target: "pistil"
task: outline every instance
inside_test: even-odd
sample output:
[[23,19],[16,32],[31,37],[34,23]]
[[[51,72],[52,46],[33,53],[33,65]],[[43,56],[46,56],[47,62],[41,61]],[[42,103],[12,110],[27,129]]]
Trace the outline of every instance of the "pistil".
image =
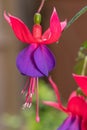
[[40,121],[39,112],[39,94],[38,91],[39,93],[38,88],[39,90],[38,81],[38,77],[36,80],[36,121],[39,122]]

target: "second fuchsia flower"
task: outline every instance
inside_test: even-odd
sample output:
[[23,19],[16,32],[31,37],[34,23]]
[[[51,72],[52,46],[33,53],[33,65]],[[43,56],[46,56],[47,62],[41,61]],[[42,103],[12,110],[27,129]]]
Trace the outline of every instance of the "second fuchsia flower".
[[55,60],[54,56],[51,51],[50,51],[46,45],[59,41],[60,36],[66,25],[66,21],[62,22],[59,21],[58,15],[55,8],[54,9],[51,16],[50,21],[50,25],[48,29],[42,34],[42,28],[40,24],[41,20],[41,15],[37,13],[35,15],[35,23],[33,27],[32,34],[30,31],[28,27],[18,18],[11,15],[9,13],[7,16],[5,12],[4,15],[5,18],[12,28],[15,34],[20,41],[28,44],[28,46],[21,51],[18,56],[17,59],[16,63],[17,67],[21,74],[28,76],[30,76],[29,77],[23,90],[22,93],[24,93],[26,88],[28,87],[28,91],[26,97],[26,101],[24,105],[24,107],[30,107],[32,103],[32,96],[35,92],[36,90],[36,98],[37,102],[36,113],[36,120],[39,121],[38,107],[39,103],[38,94],[38,77],[47,76],[48,76],[49,72],[55,67]]
[[77,84],[77,86],[78,84],[81,90],[82,90],[83,94],[81,93],[76,93],[75,91],[71,94],[69,99],[68,102],[67,107],[64,107],[61,102],[59,93],[58,89],[56,85],[52,80],[50,77],[49,80],[53,88],[56,95],[57,99],[58,102],[44,101],[43,103],[50,106],[62,111],[66,113],[67,115],[68,113],[68,116],[62,124],[57,130],[87,130],[87,98],[86,100],[87,92],[87,76],[84,76],[73,74],[73,76]]

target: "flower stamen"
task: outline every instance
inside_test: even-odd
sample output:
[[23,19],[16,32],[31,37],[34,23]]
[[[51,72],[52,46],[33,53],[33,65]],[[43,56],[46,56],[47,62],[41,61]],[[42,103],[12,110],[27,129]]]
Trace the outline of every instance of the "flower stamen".
[[35,78],[30,78],[30,82],[29,83],[29,78],[28,78],[25,85],[23,90],[21,92],[23,95],[25,91],[28,87],[28,92],[26,94],[26,100],[23,106],[23,109],[28,108],[30,108],[32,104],[32,97],[34,93],[35,85]]
[[39,122],[40,121],[39,112],[39,99],[38,88],[39,88],[38,83],[38,77],[36,80],[36,121]]
[[27,89],[29,82],[29,78],[28,78],[24,87],[22,91],[21,90],[21,94],[24,94],[26,89]]
[[23,106],[23,109],[28,108],[30,108],[32,105],[32,98],[35,92],[36,94],[36,121],[39,122],[40,121],[39,112],[39,100],[38,87],[39,87],[38,84],[38,77],[36,78],[30,78],[30,83],[29,81],[29,77],[28,80],[27,80],[25,85],[24,88],[21,93],[24,94],[25,91],[28,87],[28,92],[26,94],[26,100]]

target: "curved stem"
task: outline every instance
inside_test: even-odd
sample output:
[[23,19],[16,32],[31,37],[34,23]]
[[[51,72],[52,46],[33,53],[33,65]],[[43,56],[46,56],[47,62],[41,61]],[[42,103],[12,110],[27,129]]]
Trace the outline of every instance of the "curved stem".
[[42,0],[38,10],[37,12],[40,13],[41,10],[45,2],[45,0]]
[[57,98],[58,103],[62,106],[61,99],[60,98],[60,94],[57,86],[52,79],[50,75],[49,80],[49,81],[53,88]]

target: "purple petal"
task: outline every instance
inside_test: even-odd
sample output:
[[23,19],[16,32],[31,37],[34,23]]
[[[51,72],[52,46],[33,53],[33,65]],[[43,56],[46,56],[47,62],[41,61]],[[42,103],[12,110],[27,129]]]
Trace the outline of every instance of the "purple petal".
[[69,116],[70,117],[66,118],[62,124],[57,130],[69,130],[69,128],[72,123],[75,119],[75,117]]
[[77,116],[73,116],[71,115],[66,119],[65,120],[63,123],[57,130],[81,130],[81,121],[79,117]]
[[34,57],[35,63],[37,67],[41,72],[42,73],[47,76],[48,76],[48,72],[49,72],[54,68],[55,64],[55,60],[54,56],[50,50],[44,45],[43,45],[41,46],[40,46],[36,49],[34,53]]
[[36,49],[36,45],[32,44],[34,45],[31,45],[22,50],[19,54],[17,58],[17,59],[16,63],[17,67],[22,74],[29,76],[36,77],[40,77],[44,75],[39,71],[39,70],[35,64],[33,56],[34,52]]
[[75,120],[72,125],[71,124],[70,130],[76,130],[74,129],[78,130],[81,130],[81,121],[80,117],[76,116]]

